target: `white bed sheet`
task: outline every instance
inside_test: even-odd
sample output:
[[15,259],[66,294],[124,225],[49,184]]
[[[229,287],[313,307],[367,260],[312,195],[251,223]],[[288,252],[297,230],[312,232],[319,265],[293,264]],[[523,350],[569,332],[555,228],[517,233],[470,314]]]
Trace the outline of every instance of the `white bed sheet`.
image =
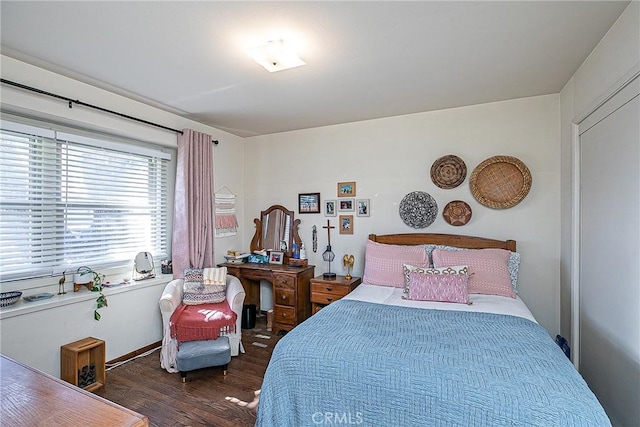
[[419,308],[460,311],[483,312],[516,316],[530,320],[537,323],[533,315],[523,301],[518,297],[514,298],[492,295],[470,294],[469,298],[472,303],[471,305],[455,303],[449,303],[425,301],[415,301],[402,299],[403,289],[399,288],[365,284],[362,284],[343,298],[381,304]]

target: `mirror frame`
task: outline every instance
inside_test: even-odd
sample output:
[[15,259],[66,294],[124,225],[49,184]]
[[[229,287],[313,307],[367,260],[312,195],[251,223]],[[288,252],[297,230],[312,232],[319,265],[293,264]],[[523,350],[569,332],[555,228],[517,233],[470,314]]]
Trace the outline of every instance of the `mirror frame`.
[[300,223],[300,219],[295,219],[294,211],[292,211],[281,205],[273,205],[260,213],[260,217],[254,219],[255,228],[255,233],[250,244],[250,250],[253,254],[254,251],[263,249],[263,239],[262,218],[273,211],[278,210],[282,211],[285,215],[290,215],[292,220],[291,227],[291,235],[289,236],[287,250],[284,254],[289,257],[292,255],[292,243],[295,242],[300,247],[302,242],[298,233],[298,228]]

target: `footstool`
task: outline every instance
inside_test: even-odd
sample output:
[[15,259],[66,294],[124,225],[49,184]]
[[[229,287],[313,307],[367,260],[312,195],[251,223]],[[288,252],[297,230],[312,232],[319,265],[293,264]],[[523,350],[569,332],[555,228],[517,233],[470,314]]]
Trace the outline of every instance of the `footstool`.
[[180,372],[183,382],[186,382],[186,372],[194,370],[204,368],[224,365],[224,376],[227,372],[227,365],[231,359],[231,351],[228,336],[222,336],[215,340],[211,340],[189,341],[180,343],[177,355],[177,368]]

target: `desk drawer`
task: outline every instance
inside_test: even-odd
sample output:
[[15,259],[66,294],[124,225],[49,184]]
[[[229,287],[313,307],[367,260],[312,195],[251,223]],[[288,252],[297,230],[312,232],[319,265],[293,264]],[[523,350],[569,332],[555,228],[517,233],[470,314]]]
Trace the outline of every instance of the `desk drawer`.
[[338,285],[322,283],[311,283],[311,290],[312,294],[319,293],[330,294],[334,296],[338,299],[348,294],[349,292],[349,287],[344,285]]
[[341,296],[337,296],[333,294],[319,293],[313,292],[311,298],[311,302],[320,304],[327,305],[342,298]]
[[289,306],[295,306],[295,291],[291,289],[275,288],[274,291],[274,304],[284,305]]
[[273,279],[274,287],[294,289],[295,287],[295,278],[291,276],[287,275],[278,274],[274,274]]
[[274,322],[279,323],[291,325],[295,325],[295,309],[292,307],[287,307],[276,305],[274,307]]

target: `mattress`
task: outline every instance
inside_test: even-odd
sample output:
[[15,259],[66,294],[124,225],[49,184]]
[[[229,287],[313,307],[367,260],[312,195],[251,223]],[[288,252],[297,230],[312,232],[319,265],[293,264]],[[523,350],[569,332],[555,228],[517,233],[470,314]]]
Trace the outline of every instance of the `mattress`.
[[403,289],[399,288],[366,284],[362,284],[344,298],[348,299],[380,304],[429,309],[494,313],[521,317],[537,323],[534,317],[526,305],[519,297],[513,298],[493,295],[469,294],[470,304],[447,303],[427,301],[415,301],[402,299]]

